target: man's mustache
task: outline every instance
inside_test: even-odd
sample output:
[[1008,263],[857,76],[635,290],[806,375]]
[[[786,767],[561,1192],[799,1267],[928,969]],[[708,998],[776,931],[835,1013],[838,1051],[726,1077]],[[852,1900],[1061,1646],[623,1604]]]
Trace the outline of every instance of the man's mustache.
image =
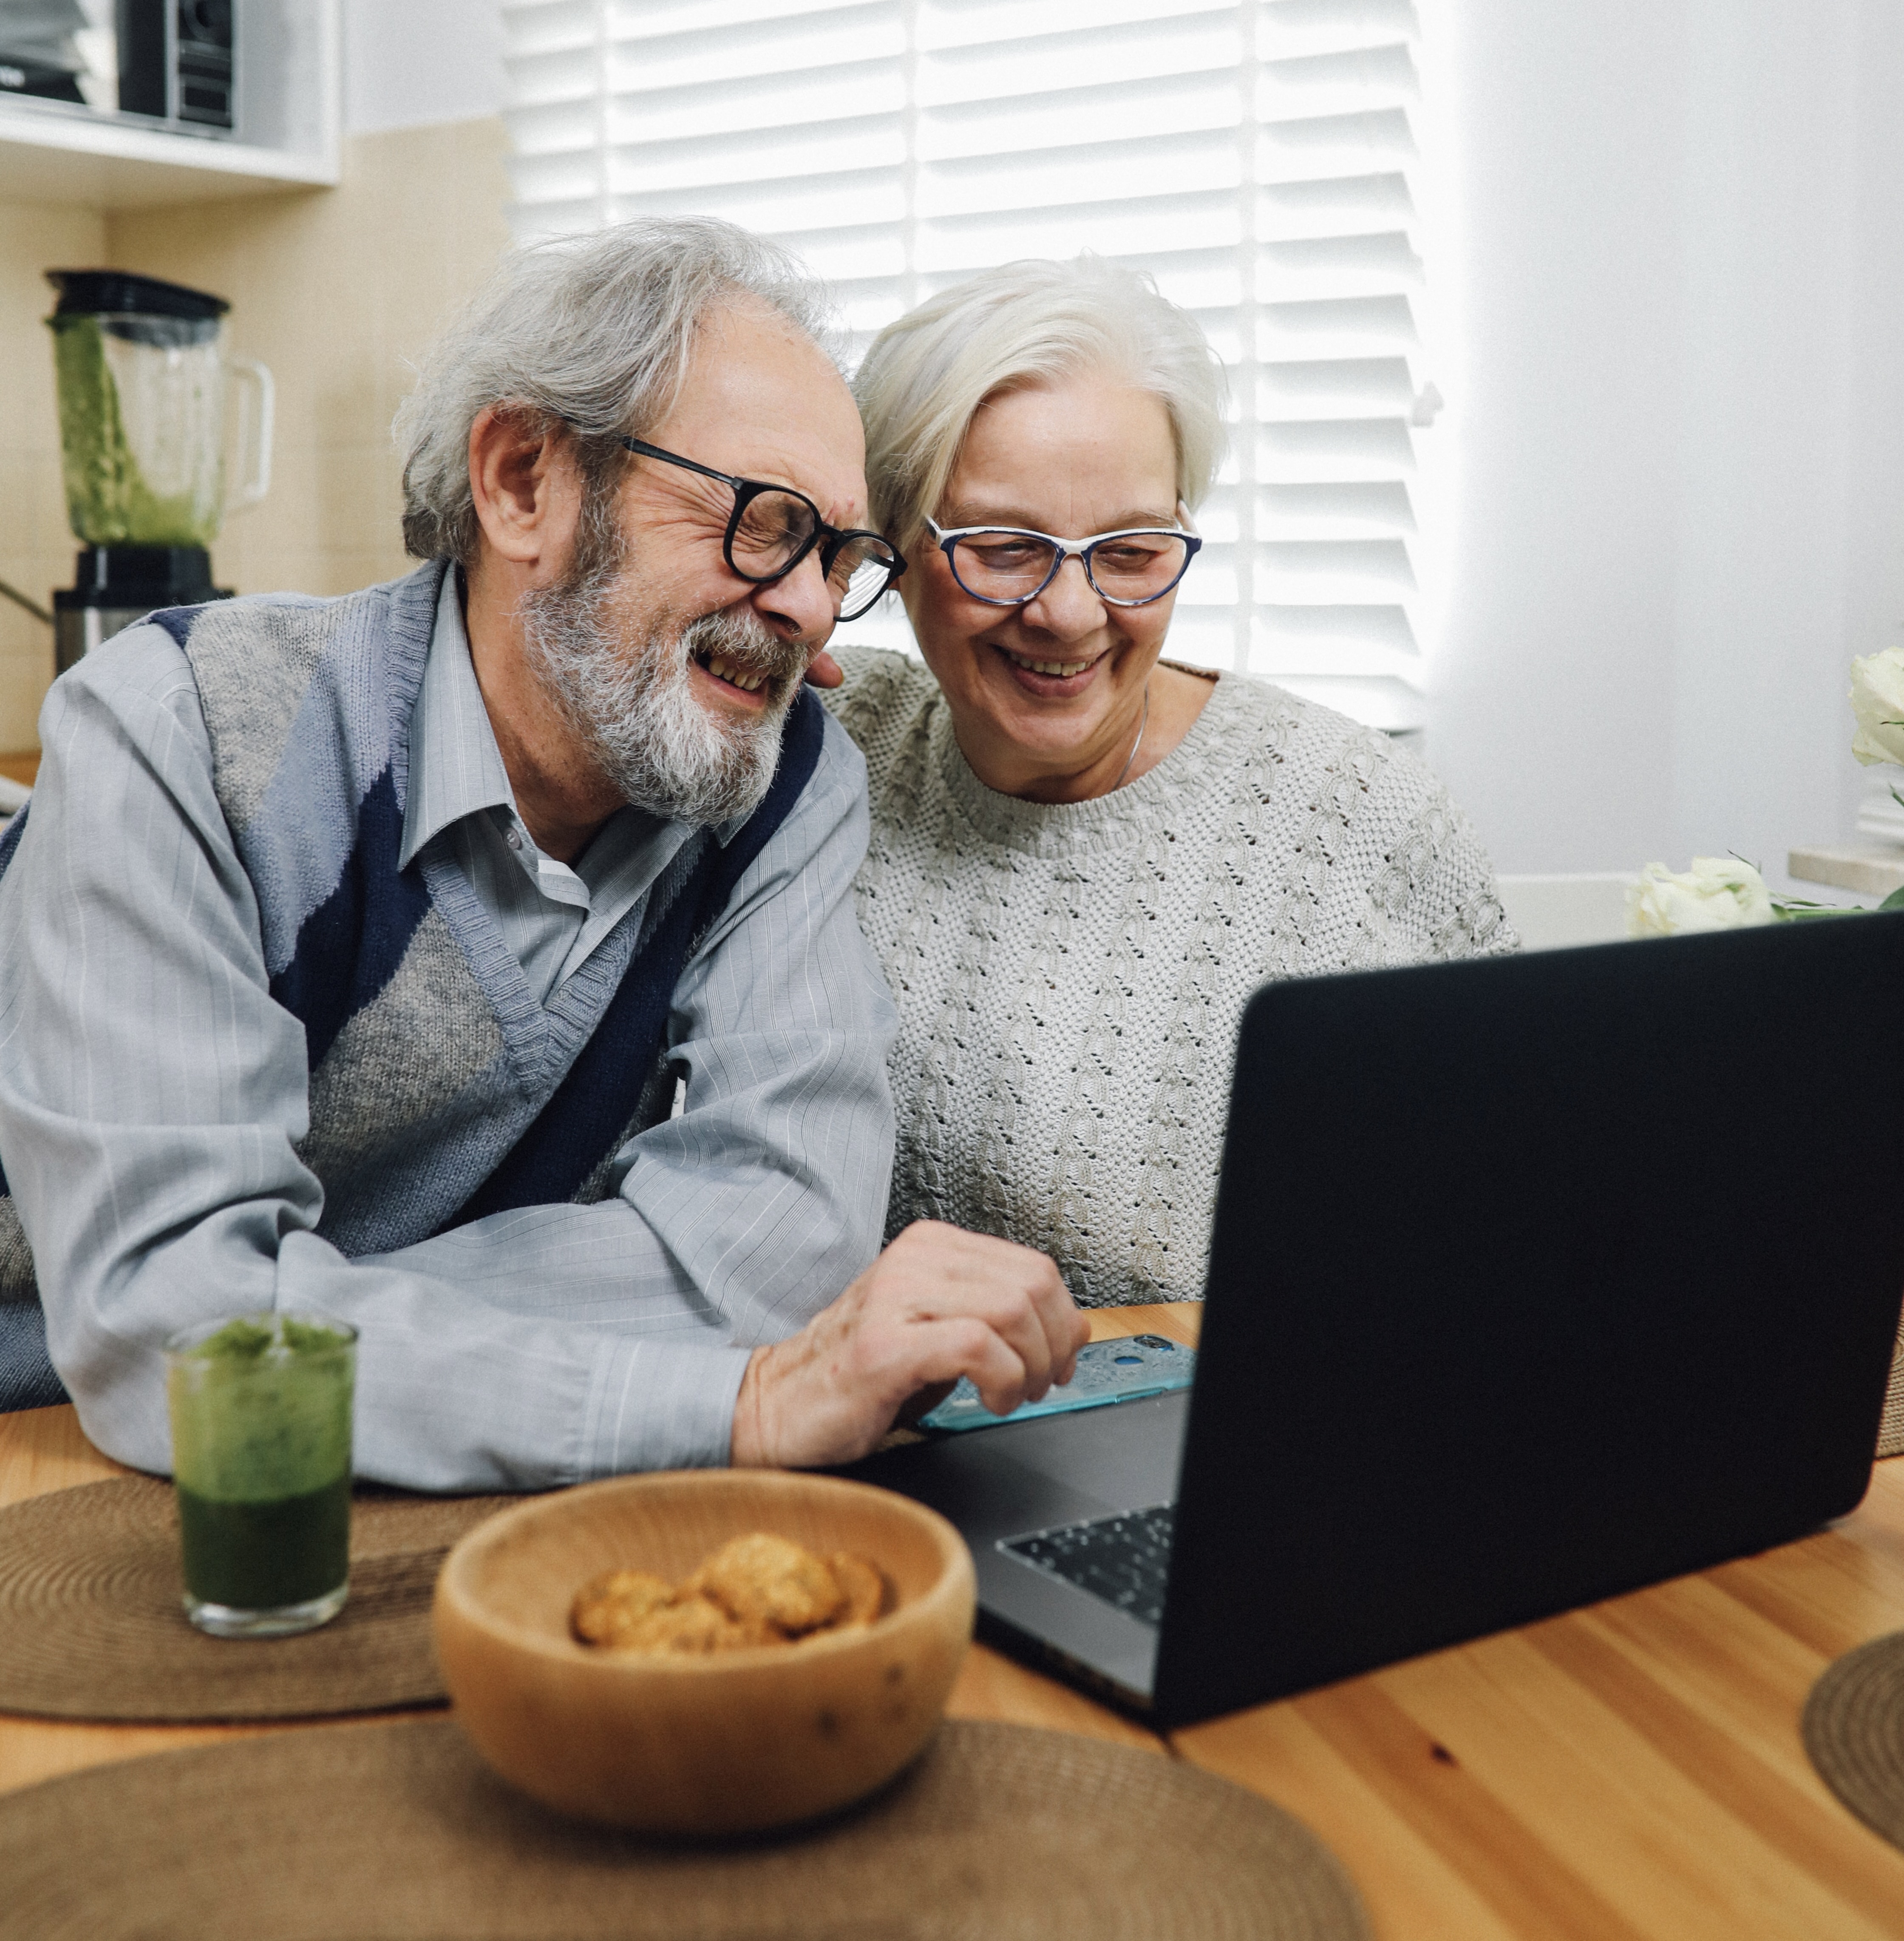
[[690,623],[681,633],[680,645],[686,659],[703,663],[717,658],[746,673],[763,676],[772,686],[777,697],[790,690],[805,672],[809,656],[803,641],[782,638],[752,616],[717,612]]

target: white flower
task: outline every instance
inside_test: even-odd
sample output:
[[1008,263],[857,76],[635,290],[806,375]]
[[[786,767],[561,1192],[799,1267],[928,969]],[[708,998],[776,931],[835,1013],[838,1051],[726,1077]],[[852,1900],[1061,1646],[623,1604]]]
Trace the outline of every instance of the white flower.
[[1852,660],[1850,696],[1859,726],[1851,750],[1857,760],[1866,766],[1882,763],[1904,764],[1904,649],[1892,648],[1875,655]]
[[1627,891],[1628,933],[1632,937],[1681,934],[1768,924],[1777,920],[1768,890],[1759,871],[1749,864],[1730,857],[1695,857],[1689,873],[1674,873],[1658,862],[1646,866],[1638,883]]

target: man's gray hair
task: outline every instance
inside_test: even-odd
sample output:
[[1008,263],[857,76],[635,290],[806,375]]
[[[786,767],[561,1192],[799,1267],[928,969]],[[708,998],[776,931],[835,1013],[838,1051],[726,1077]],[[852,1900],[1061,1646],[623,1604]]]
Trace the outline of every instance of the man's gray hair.
[[475,558],[478,529],[467,471],[469,429],[484,408],[506,407],[542,428],[569,425],[591,494],[619,478],[626,457],[618,441],[661,423],[673,407],[686,374],[696,331],[709,313],[747,296],[781,313],[796,328],[824,345],[830,322],[827,294],[789,252],[725,222],[705,218],[638,218],[585,234],[552,239],[512,250],[421,361],[417,387],[397,411],[393,435],[405,452],[403,531],[407,551],[422,559],[448,555],[466,566]]
[[873,523],[903,549],[915,542],[946,489],[975,414],[987,399],[1004,390],[1100,368],[1160,399],[1169,415],[1177,453],[1177,496],[1193,511],[1212,485],[1224,451],[1227,385],[1223,367],[1192,315],[1163,297],[1149,275],[1086,252],[1070,261],[1022,259],[980,274],[917,306],[876,336],[853,380],[866,436],[866,469]]

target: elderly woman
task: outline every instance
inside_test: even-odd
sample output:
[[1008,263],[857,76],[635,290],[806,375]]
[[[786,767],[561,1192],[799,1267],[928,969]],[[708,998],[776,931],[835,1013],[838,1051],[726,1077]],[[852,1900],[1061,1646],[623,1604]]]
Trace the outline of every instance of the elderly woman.
[[1092,258],[1010,264],[928,301],[879,335],[858,374],[873,521],[914,563],[900,586],[924,665],[896,653],[837,645],[845,683],[824,698],[867,757],[873,827],[857,906],[902,1013],[890,1069],[900,1126],[888,1230],[927,1217],[1015,1239],[1050,1252],[1083,1304],[1200,1298],[1236,1029],[1246,998],[1264,980],[1513,949],[1482,846],[1434,777],[1380,733],[1269,685],[1163,659],[1177,586],[1199,547],[1189,515],[1212,484],[1223,446],[1221,370],[1196,323],[1138,275]]

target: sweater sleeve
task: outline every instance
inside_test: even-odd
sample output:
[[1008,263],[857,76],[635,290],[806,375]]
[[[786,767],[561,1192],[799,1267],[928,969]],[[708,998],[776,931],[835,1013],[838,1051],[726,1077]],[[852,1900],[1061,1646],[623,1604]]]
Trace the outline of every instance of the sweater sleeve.
[[1520,942],[1501,904],[1491,863],[1474,827],[1437,778],[1413,756],[1398,750],[1391,757],[1389,784],[1396,798],[1395,824],[1385,866],[1371,888],[1370,900],[1384,912],[1403,961],[1444,960],[1513,953]]

